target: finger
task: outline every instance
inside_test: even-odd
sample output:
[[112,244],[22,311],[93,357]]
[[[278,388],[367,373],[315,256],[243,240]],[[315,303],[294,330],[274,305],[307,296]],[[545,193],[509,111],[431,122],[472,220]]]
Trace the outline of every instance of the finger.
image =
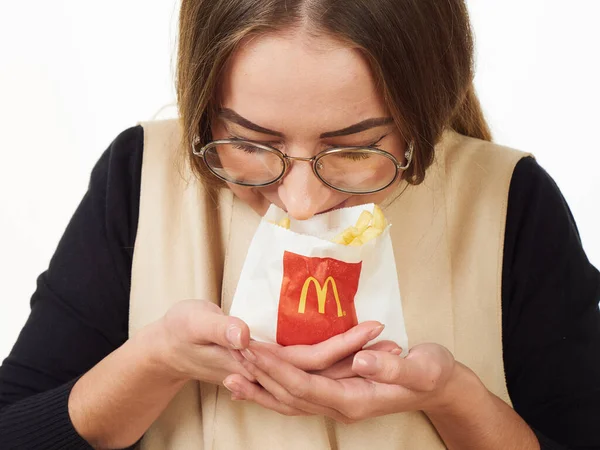
[[245,368],[243,364],[245,360],[238,350],[229,349],[228,351],[234,360],[238,363],[236,367],[231,372],[240,374],[250,382],[252,383],[256,382],[255,377]]
[[[257,345],[270,351],[280,357],[286,356],[286,353],[295,348],[308,350],[312,347],[318,346],[320,344],[302,346],[304,345],[290,346],[284,347],[278,344],[255,341]],[[388,340],[384,340],[371,345],[367,345],[361,348],[365,350],[369,349],[385,351],[403,351],[395,342]],[[377,325],[375,328],[379,328]]]
[[239,318],[223,315],[220,309],[216,310],[212,307],[210,302],[198,302],[206,304],[196,308],[192,308],[187,318],[187,326],[192,337],[192,342],[199,344],[214,343],[227,348],[238,349],[244,348],[248,346],[250,339],[250,334],[248,326]]
[[259,383],[279,400],[284,403],[312,413],[326,415],[342,422],[344,417],[338,412],[342,409],[335,406],[344,404],[344,389],[339,382],[317,375],[310,374],[279,358],[270,352],[256,348],[242,350],[242,355],[247,359],[249,364],[244,365],[256,378]]
[[402,348],[392,341],[381,341],[372,345],[363,347],[363,350],[368,350],[388,352],[393,352],[402,351]]
[[441,373],[439,365],[434,361],[429,361],[424,358],[404,358],[390,353],[374,351],[369,350],[360,352],[355,356],[352,368],[355,373],[365,378],[382,383],[399,385],[409,389],[423,392],[432,390],[438,382]]
[[368,321],[360,324],[345,332],[320,343],[312,345],[296,345],[284,347],[271,344],[256,343],[257,347],[267,349],[280,358],[288,362],[298,368],[307,371],[325,370],[337,362],[354,353],[360,350],[370,341],[374,339],[383,331],[384,325],[375,321]]
[[[302,398],[298,398],[291,392],[275,380],[253,363],[247,361],[245,366],[255,377],[260,385],[279,402],[286,405],[303,411],[312,414],[327,416],[341,422],[347,422],[347,418],[337,411],[325,405],[310,402]],[[308,375],[304,372],[290,365],[288,365],[291,370]]]
[[[395,412],[401,405],[414,405],[414,400],[416,393],[402,386],[373,382],[360,377],[345,378],[338,381],[307,373],[278,358],[270,352],[252,348],[252,343],[250,348],[242,351],[243,356],[249,361],[244,365],[257,379],[260,384],[282,402],[306,411],[331,417],[340,422],[349,423],[372,416],[374,411],[379,411],[376,415],[381,415],[383,411]],[[387,408],[381,409],[384,404]]]
[[[312,372],[315,374],[323,376],[334,380],[353,377],[357,375],[352,368],[354,357],[355,355],[353,354],[338,362],[325,370]],[[400,354],[402,350],[397,344],[391,341],[381,341],[377,343],[367,347],[365,349],[389,352],[393,354]]]
[[250,382],[246,379],[238,375],[231,375],[225,379],[223,384],[232,394],[232,398],[239,400],[245,400],[252,401],[264,407],[275,411],[281,414],[289,416],[306,416],[311,414],[280,402],[267,391],[256,384]]
[[354,355],[351,355],[336,363],[330,367],[324,370],[310,372],[316,375],[322,376],[333,380],[337,380],[356,376],[356,373],[352,370],[352,366]]
[[188,358],[187,368],[179,369],[193,378],[215,384],[219,384],[228,376],[232,374],[240,374],[253,382],[255,381],[253,375],[246,369],[242,363],[238,361],[232,356],[231,351],[217,344],[209,344],[205,345],[197,346],[192,347],[191,352],[187,354]]

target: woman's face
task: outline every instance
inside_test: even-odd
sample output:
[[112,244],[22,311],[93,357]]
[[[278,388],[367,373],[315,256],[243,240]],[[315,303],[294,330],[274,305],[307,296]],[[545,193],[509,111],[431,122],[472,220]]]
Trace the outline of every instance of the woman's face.
[[[212,127],[213,139],[239,138],[272,145],[288,155],[298,157],[311,157],[328,148],[347,146],[368,146],[378,142],[378,147],[394,155],[400,163],[404,163],[405,144],[393,122],[370,127],[352,127],[367,120],[389,118],[389,113],[370,73],[368,65],[358,51],[325,37],[316,40],[302,33],[289,34],[269,34],[251,38],[233,56],[226,69],[220,90],[221,112]],[[295,219],[304,220],[331,209],[368,203],[381,203],[391,192],[399,181],[380,193],[359,196],[338,192],[324,185],[314,174],[310,163],[294,161],[283,179],[277,184],[260,188],[250,188],[228,183],[233,192],[262,215],[272,203],[285,210]]]

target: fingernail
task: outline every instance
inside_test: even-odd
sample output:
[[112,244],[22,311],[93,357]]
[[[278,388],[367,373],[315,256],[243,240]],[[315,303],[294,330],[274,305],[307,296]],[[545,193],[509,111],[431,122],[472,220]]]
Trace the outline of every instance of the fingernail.
[[377,362],[377,358],[371,354],[366,353],[358,355],[354,358],[353,365],[353,370],[361,373],[366,375],[374,373],[376,370]]
[[256,356],[250,349],[246,348],[246,349],[241,350],[242,355],[249,361],[253,363],[257,361],[257,357]]
[[397,349],[393,349],[390,353],[397,356],[401,355],[402,351],[402,348],[395,348]]
[[240,391],[241,391],[239,385],[233,381],[227,380],[223,380],[223,385],[231,392],[236,395],[239,395]]
[[374,339],[381,334],[381,333],[385,327],[383,324],[379,326],[371,330],[371,331],[369,334],[369,338],[370,340]]
[[241,337],[241,328],[235,325],[231,325],[227,330],[227,339],[231,345],[234,349],[240,349],[242,348]]

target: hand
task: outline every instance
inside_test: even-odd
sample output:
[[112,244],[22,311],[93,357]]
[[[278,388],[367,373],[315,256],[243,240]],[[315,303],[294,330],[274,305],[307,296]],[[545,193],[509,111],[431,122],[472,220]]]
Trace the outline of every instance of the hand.
[[[237,375],[228,376],[224,384],[233,391],[234,398],[252,400],[268,408],[281,411],[281,405],[304,413],[326,415],[344,423],[349,423],[368,418],[398,412],[420,410],[424,411],[442,409],[454,400],[453,380],[458,366],[450,352],[438,344],[422,344],[414,347],[405,359],[391,352],[376,350],[359,351],[354,358],[352,366],[353,377],[334,380],[318,374],[307,373],[253,342],[248,349],[242,352],[247,361],[242,364],[255,377],[262,387],[256,385]],[[318,359],[325,357],[314,355]]]
[[[387,352],[398,355],[403,351],[398,345],[390,341],[381,341],[371,346],[365,347],[368,342],[376,338],[383,330],[384,326],[378,322],[370,321],[359,324],[346,332],[335,336],[322,343],[311,345],[297,345],[285,347],[275,344],[257,342],[253,341],[251,345],[256,349],[263,349],[299,369],[332,379],[337,379],[355,376],[352,370],[352,363],[355,354],[365,348]],[[271,397],[262,397],[264,406],[286,415],[308,415],[309,413],[284,404]],[[246,360],[239,351],[233,351],[236,360],[243,365],[247,364]],[[236,386],[236,377],[229,377],[233,384],[225,383],[229,390],[233,391],[232,386]],[[233,400],[239,400],[244,397],[233,394]],[[251,385],[249,389],[254,390],[257,386]]]
[[234,317],[226,316],[218,306],[210,302],[198,300],[185,300],[174,305],[161,320],[162,330],[162,335],[159,359],[170,375],[177,379],[188,380],[194,379],[219,385],[228,375],[235,373],[243,375],[247,380],[255,381],[254,377],[232,356],[230,350],[247,348],[250,340],[250,335],[248,327],[242,320]]
[[[305,371],[317,374],[333,379],[345,378],[355,376],[352,370],[352,365],[355,354],[364,349],[384,351],[399,355],[403,351],[398,345],[391,341],[381,341],[371,346],[364,347],[370,341],[380,335],[384,328],[379,322],[373,321],[364,322],[341,334],[335,336],[321,343],[313,345],[294,345],[285,347],[276,344],[257,342],[252,342],[253,347],[267,350],[296,367]],[[236,360],[242,363],[246,361],[239,351],[233,351]]]

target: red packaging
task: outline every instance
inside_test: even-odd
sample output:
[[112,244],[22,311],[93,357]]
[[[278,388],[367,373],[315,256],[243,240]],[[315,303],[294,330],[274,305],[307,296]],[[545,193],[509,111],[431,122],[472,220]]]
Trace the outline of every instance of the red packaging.
[[315,344],[348,330],[358,324],[354,302],[361,271],[362,263],[349,263],[330,258],[308,257],[285,251],[283,258],[283,275],[279,301],[277,329],[277,342],[281,345]]

